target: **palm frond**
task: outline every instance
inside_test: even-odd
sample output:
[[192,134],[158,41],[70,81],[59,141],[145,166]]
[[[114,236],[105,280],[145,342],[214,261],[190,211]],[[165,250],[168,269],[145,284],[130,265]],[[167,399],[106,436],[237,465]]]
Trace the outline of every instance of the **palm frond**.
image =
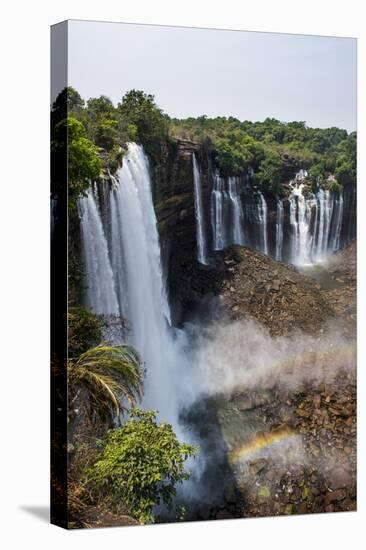
[[141,363],[138,355],[130,346],[110,346],[102,344],[85,352],[76,360],[69,360],[69,380],[71,384],[82,384],[87,387],[90,398],[99,409],[101,413],[112,411],[118,416],[124,408],[122,400],[127,400],[131,406],[136,406],[137,400],[141,398],[142,392],[142,378]]

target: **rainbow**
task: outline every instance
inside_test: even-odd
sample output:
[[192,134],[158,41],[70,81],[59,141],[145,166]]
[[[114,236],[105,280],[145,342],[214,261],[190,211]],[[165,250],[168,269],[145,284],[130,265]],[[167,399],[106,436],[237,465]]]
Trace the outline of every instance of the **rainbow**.
[[285,427],[279,428],[267,433],[262,432],[258,433],[255,437],[240,446],[229,453],[229,461],[234,464],[261,450],[265,449],[277,443],[286,441],[286,442],[294,440],[299,437],[297,433],[287,426]]

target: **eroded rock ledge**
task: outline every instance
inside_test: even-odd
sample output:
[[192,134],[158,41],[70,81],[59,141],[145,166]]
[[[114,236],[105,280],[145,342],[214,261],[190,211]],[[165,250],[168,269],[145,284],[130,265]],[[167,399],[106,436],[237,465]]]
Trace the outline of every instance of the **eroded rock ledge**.
[[291,266],[279,263],[260,253],[244,247],[234,246],[222,252],[216,252],[212,266],[202,266],[184,257],[176,258],[176,264],[171,273],[171,291],[175,314],[184,320],[203,306],[207,307],[207,301],[211,300],[216,305],[219,316],[232,320],[253,318],[268,329],[272,335],[285,335],[297,329],[311,334],[319,330],[321,326],[334,316],[334,311],[322,294],[320,286],[314,280],[299,273]]

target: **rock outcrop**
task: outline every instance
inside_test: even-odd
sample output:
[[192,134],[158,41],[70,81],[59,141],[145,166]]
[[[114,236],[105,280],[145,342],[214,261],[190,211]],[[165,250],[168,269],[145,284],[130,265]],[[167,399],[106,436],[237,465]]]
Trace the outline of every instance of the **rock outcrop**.
[[260,253],[244,247],[234,246],[225,251],[216,253],[213,264],[209,266],[201,266],[187,257],[177,258],[171,278],[171,291],[176,314],[180,313],[184,321],[203,307],[207,308],[207,301],[211,300],[216,307],[217,315],[232,320],[252,318],[268,328],[272,335],[284,335],[297,330],[312,333],[317,331],[335,314],[320,291],[320,285],[310,278],[298,273],[293,267],[279,263]]

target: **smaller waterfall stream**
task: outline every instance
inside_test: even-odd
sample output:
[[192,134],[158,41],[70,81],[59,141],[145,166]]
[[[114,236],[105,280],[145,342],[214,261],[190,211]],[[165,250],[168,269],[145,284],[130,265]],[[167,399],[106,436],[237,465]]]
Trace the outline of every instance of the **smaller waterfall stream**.
[[223,180],[216,172],[213,177],[213,186],[211,198],[211,215],[213,235],[213,250],[222,250],[226,245],[224,237],[225,226],[224,226],[223,203],[224,199],[223,192]]
[[334,252],[338,250],[340,246],[340,241],[343,215],[344,201],[342,192],[340,192],[337,199],[336,204],[336,217],[335,228],[333,236],[332,247],[332,251]]
[[202,197],[201,176],[195,154],[193,152],[192,159],[193,168],[194,190],[194,198],[195,208],[196,226],[197,248],[197,261],[203,264],[208,264],[207,257],[207,250],[206,239],[205,222],[202,203]]
[[282,260],[283,236],[284,214],[284,210],[282,200],[278,199],[277,202],[276,225],[276,249],[275,258],[278,262]]
[[264,254],[268,254],[268,246],[267,223],[267,205],[264,197],[262,193],[259,193],[259,197],[260,199],[258,207],[258,214],[260,226],[260,237],[261,249]]
[[101,219],[93,189],[89,189],[86,197],[79,199],[78,205],[78,209],[81,222],[81,235],[82,241],[87,283],[86,294],[86,300],[91,309],[97,314],[104,314],[119,315],[119,310],[114,277],[109,257],[107,242],[103,229]]
[[231,202],[232,210],[231,214],[232,236],[232,244],[244,245],[243,222],[243,212],[241,203],[240,196],[239,186],[240,182],[239,178],[233,177],[228,177],[228,194]]
[[241,245],[245,244],[244,229],[244,217],[240,194],[240,178],[234,177],[224,178],[215,173],[213,180],[213,186],[211,198],[211,216],[213,235],[213,250],[221,250],[228,246],[235,244]]
[[313,255],[313,259],[317,261],[323,260],[329,252],[329,248],[331,237],[330,233],[333,208],[333,198],[328,190],[319,189],[316,196],[317,200],[317,206],[318,210],[316,240],[314,238]]

